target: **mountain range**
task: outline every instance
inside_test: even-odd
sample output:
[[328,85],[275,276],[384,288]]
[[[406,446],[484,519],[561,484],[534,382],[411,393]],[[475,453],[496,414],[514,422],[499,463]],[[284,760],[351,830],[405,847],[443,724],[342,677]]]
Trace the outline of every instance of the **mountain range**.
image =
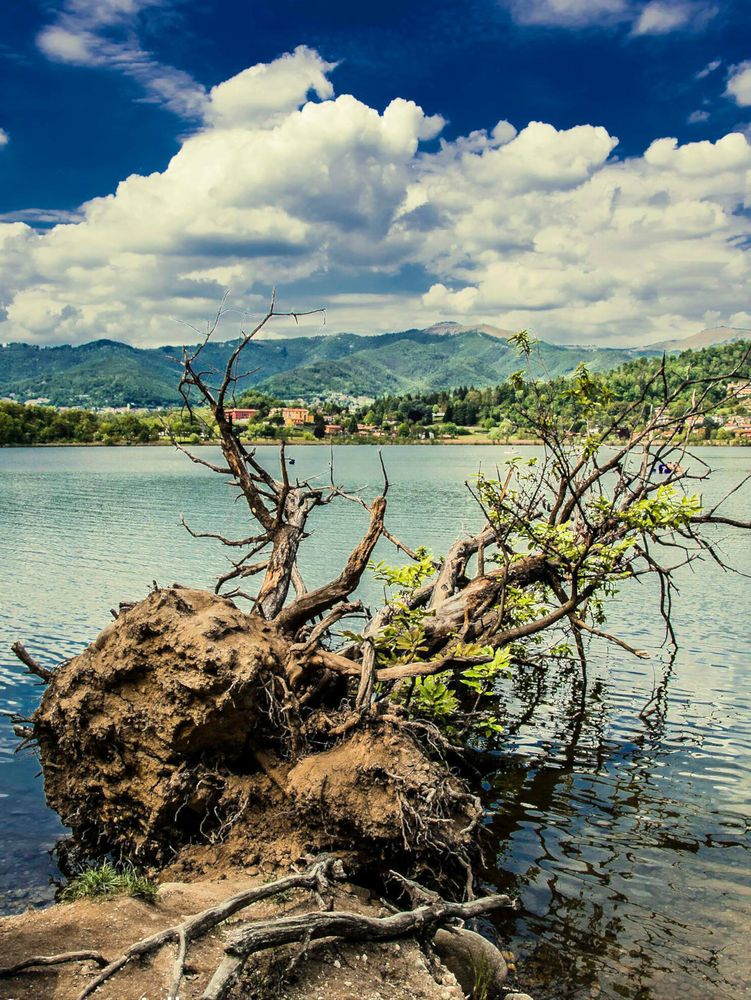
[[[348,333],[325,336],[257,340],[247,345],[244,370],[257,369],[242,379],[237,394],[253,387],[281,399],[317,400],[335,397],[373,398],[381,395],[426,392],[468,385],[483,387],[497,384],[523,365],[518,351],[507,339],[513,333],[487,325],[468,327],[448,322],[421,329],[367,336]],[[181,402],[176,389],[182,348],[171,346],[141,349],[117,341],[99,340],[83,344],[46,347],[17,343],[0,345],[0,396],[22,401],[43,399],[54,405],[96,408],[108,406],[161,407]],[[569,374],[584,360],[592,371],[607,371],[634,357],[693,348],[751,338],[750,330],[718,327],[681,340],[666,341],[643,348],[613,348],[536,343],[531,363],[534,376],[546,378]],[[222,369],[236,341],[210,342],[203,351],[204,367]]]

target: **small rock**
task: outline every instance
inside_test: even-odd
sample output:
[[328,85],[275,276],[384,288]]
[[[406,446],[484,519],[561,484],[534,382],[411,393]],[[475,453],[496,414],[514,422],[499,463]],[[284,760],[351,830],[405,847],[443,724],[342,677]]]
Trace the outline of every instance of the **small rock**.
[[337,959],[335,960],[334,960],[333,964],[335,968],[340,969],[341,967],[341,962]]
[[510,993],[505,996],[504,1000],[532,1000],[532,997],[525,993]]
[[503,995],[503,983],[507,977],[508,967],[503,955],[490,941],[475,932],[464,929],[438,929],[433,940],[433,946],[444,965],[451,971],[466,994],[472,994],[478,967],[484,969],[488,980],[486,994],[488,1000],[499,1000]]

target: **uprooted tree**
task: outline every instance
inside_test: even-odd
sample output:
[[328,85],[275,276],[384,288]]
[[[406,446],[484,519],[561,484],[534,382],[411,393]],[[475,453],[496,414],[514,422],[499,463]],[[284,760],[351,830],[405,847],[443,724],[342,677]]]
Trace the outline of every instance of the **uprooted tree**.
[[[457,773],[468,744],[503,739],[496,711],[500,678],[517,665],[543,671],[550,660],[569,658],[586,670],[586,643],[593,634],[639,656],[627,639],[605,631],[605,602],[618,586],[656,576],[668,639],[675,641],[670,615],[675,569],[705,555],[725,564],[715,526],[751,527],[724,515],[721,502],[706,510],[696,493],[711,471],[686,449],[687,427],[710,411],[719,390],[748,372],[748,355],[723,376],[667,375],[664,361],[647,377],[636,401],[616,407],[584,367],[571,377],[569,392],[597,430],[576,439],[555,415],[545,383],[513,376],[519,414],[543,444],[539,458],[511,461],[494,476],[480,475],[468,486],[477,501],[479,531],[453,543],[442,558],[394,537],[385,524],[390,483],[382,460],[383,489],[373,500],[340,488],[332,471],[328,483],[294,478],[282,444],[275,472],[243,440],[229,413],[241,380],[244,349],[278,312],[273,302],[256,328],[241,333],[222,372],[204,366],[203,351],[219,324],[221,309],[198,347],[183,354],[180,388],[187,410],[208,413],[221,443],[222,463],[184,452],[225,480],[248,510],[249,534],[237,540],[185,524],[193,537],[215,539],[232,551],[231,568],[218,579],[214,594],[177,586],[156,589],[138,605],[125,604],[90,648],[51,672],[19,645],[16,652],[48,685],[33,719],[18,721],[19,736],[39,747],[47,796],[87,856],[110,852],[144,863],[164,863],[207,844],[246,864],[265,852],[280,861],[334,848],[352,869],[375,875],[395,867],[454,892],[472,896],[472,864],[482,807],[469,784]],[[309,517],[316,508],[347,502],[360,505],[368,525],[338,574],[323,586],[307,589],[297,565]],[[392,596],[376,609],[353,596],[370,565]],[[372,562],[380,538],[396,546],[400,565]],[[523,355],[530,356],[531,344],[523,333],[515,339]]]

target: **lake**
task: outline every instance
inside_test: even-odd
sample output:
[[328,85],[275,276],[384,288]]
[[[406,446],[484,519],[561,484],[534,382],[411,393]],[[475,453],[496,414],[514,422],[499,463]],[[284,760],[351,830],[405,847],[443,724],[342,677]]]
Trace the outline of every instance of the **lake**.
[[[539,1000],[581,1000],[598,997],[661,1000],[738,997],[751,987],[751,955],[747,944],[751,925],[751,680],[749,581],[705,562],[696,572],[682,570],[674,617],[681,647],[672,665],[661,645],[663,636],[652,587],[632,583],[617,597],[609,617],[609,629],[653,656],[641,661],[601,642],[590,647],[588,686],[583,697],[575,675],[561,668],[542,679],[517,671],[504,690],[506,740],[484,781],[487,822],[485,881],[521,898],[521,912],[496,924],[504,945],[519,954],[522,983]],[[191,539],[179,523],[181,513],[196,530],[242,531],[242,512],[220,479],[165,448],[63,448],[0,450],[0,709],[29,714],[41,691],[8,650],[18,638],[47,666],[80,651],[110,620],[109,608],[145,596],[151,583],[208,586],[227,564],[220,545]],[[476,527],[481,518],[463,483],[481,467],[489,471],[522,448],[455,446],[393,446],[383,451],[391,480],[389,528],[406,542],[442,552],[459,533]],[[52,900],[54,867],[48,852],[63,829],[46,807],[35,757],[14,755],[16,741],[5,717],[0,722],[0,912],[9,913]],[[321,583],[338,569],[365,525],[365,511],[343,503],[316,514],[301,566],[307,584]],[[377,454],[371,447],[346,446],[335,449],[337,480],[372,497],[381,485]],[[715,471],[706,499],[718,496],[751,471],[751,448],[696,449]],[[751,538],[731,528],[714,531],[734,565],[751,573]],[[328,472],[326,448],[291,448],[299,477]],[[726,512],[748,517],[748,489],[732,497]],[[365,599],[378,600],[378,585],[368,579],[363,589]],[[393,561],[393,548],[382,542],[380,555]],[[277,461],[273,448],[258,451]]]

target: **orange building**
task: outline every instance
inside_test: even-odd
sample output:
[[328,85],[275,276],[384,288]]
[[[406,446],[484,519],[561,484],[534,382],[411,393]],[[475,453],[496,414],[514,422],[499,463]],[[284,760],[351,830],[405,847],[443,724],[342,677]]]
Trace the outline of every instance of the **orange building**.
[[751,382],[736,382],[734,383],[730,383],[727,387],[727,396],[742,401],[751,400]]
[[314,418],[308,407],[296,406],[278,407],[271,410],[272,415],[281,414],[285,426],[291,427],[300,426],[314,422]]
[[237,424],[250,422],[256,419],[260,412],[258,409],[250,408],[234,408],[226,411],[226,415],[231,422]]

